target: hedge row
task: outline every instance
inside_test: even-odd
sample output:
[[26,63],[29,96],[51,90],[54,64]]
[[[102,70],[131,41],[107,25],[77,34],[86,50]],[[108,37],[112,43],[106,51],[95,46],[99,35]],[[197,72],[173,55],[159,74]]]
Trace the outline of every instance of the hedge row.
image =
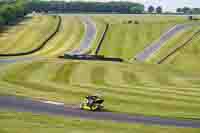
[[0,26],[8,24],[11,22],[13,22],[17,20],[18,18],[23,17],[28,13],[27,7],[27,3],[28,4],[26,0],[16,0],[15,2],[9,3],[1,3],[0,8]]

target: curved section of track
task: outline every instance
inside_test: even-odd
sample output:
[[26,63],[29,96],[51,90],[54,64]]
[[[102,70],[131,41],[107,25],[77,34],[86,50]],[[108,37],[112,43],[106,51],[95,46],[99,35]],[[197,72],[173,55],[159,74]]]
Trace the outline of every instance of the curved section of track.
[[81,18],[85,26],[85,35],[83,39],[82,38],[80,46],[78,49],[72,50],[73,51],[67,53],[65,54],[76,55],[84,54],[85,51],[89,49],[91,45],[93,40],[95,39],[97,32],[96,28],[96,24],[88,17],[83,17]]
[[152,117],[133,115],[124,114],[120,113],[104,112],[95,112],[83,111],[81,110],[77,107],[73,107],[65,106],[64,103],[60,103],[47,101],[36,101],[29,99],[23,98],[18,98],[10,96],[1,96],[0,99],[0,108],[9,109],[22,112],[29,112],[42,114],[59,115],[65,116],[68,117],[79,117],[85,119],[106,120],[110,120],[118,122],[136,123],[140,123],[152,125],[172,126],[181,127],[196,128],[200,128],[200,120],[173,119],[167,118],[156,117]]
[[[70,52],[66,53],[69,54],[82,54],[87,50],[89,49],[92,44],[92,41],[95,39],[97,30],[96,31],[96,26],[94,22],[88,17],[82,17],[81,19],[85,26],[85,35],[84,35],[80,45],[80,48],[75,49]],[[11,59],[0,59],[0,64],[3,63],[14,63],[20,61],[27,61],[32,60],[38,58],[36,57],[21,57],[23,58]]]
[[143,62],[149,58],[150,57],[164,45],[165,45],[165,42],[168,41],[168,40],[179,32],[188,28],[195,25],[200,25],[200,23],[192,23],[190,24],[182,24],[176,25],[168,31],[161,36],[160,39],[154,42],[147,47],[141,52],[137,54],[134,58],[135,60]]

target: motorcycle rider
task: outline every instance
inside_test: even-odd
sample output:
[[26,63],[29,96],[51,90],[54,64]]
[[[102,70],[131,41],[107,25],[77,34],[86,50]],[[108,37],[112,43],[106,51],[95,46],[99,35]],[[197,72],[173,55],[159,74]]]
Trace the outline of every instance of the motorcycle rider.
[[98,100],[98,96],[86,96],[87,101],[87,105],[90,107],[92,107],[96,100],[97,98]]

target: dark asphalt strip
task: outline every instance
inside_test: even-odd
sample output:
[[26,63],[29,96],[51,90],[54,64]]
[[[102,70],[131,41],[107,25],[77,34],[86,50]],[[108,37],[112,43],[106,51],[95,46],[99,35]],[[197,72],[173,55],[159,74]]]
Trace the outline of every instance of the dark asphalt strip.
[[30,112],[38,114],[58,115],[62,116],[71,117],[79,117],[84,119],[105,120],[109,120],[117,122],[134,123],[141,123],[151,125],[173,126],[179,127],[196,128],[200,128],[200,120],[193,120],[177,119],[173,119],[157,117],[137,116],[119,113],[105,112],[95,112],[83,111],[81,110],[77,107],[72,107],[60,105],[57,105],[46,103],[39,101],[35,101],[25,98],[18,98],[11,96],[1,96],[0,99],[0,109],[10,109],[15,111],[26,112]]

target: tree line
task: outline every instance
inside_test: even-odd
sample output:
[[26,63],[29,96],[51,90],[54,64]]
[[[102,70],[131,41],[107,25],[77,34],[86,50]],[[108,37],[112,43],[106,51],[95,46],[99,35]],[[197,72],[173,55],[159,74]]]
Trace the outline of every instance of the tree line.
[[161,6],[155,7],[151,5],[150,5],[147,10],[147,13],[155,13],[159,14],[163,13],[163,8]]
[[130,13],[143,13],[144,11],[144,5],[139,3],[127,2],[87,2],[73,1],[69,2],[59,1],[45,1],[33,0],[29,6],[30,10],[40,12],[73,12],[77,13],[81,12],[88,13],[125,13],[129,14]]
[[200,14],[200,8],[194,8],[185,7],[181,8],[177,8],[176,11],[177,13],[186,14]]
[[28,11],[27,8],[27,4],[28,4],[26,0],[17,0],[13,2],[1,2],[0,5],[0,26],[7,24],[9,24],[11,22],[15,21],[19,18],[24,16]]

